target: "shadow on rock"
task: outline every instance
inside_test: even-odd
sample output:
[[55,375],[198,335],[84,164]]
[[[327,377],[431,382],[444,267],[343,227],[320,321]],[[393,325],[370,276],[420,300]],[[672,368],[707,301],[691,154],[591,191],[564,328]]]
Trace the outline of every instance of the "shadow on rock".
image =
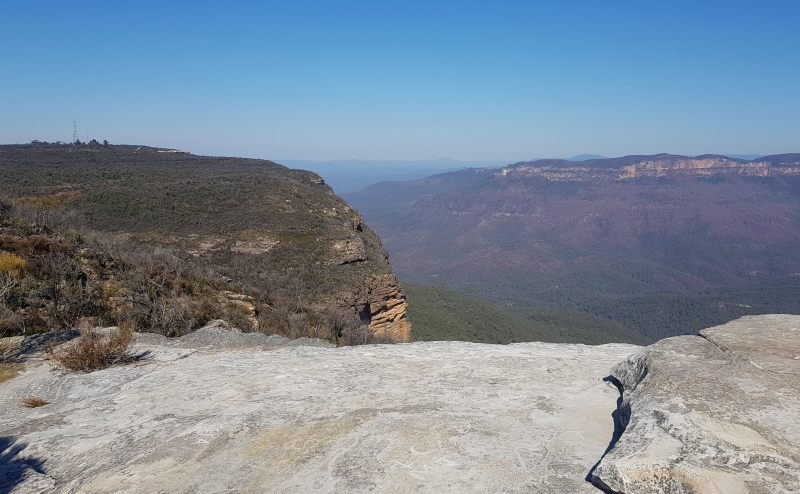
[[594,473],[604,457],[612,450],[619,440],[624,432],[627,424],[625,422],[622,415],[623,405],[623,387],[621,382],[613,376],[607,376],[602,380],[614,385],[618,390],[620,394],[617,400],[615,409],[611,414],[614,426],[612,437],[608,446],[596,463],[592,467],[585,478],[586,481],[591,483],[599,489],[604,492],[612,494],[616,493],[602,482],[602,481],[594,476]]
[[27,447],[27,443],[16,441],[13,437],[5,436],[0,436],[0,494],[7,494],[13,491],[16,486],[27,480],[32,480],[44,489],[54,486],[52,480],[46,476],[44,470],[44,460],[22,455],[23,450]]
[[20,362],[35,354],[45,351],[48,348],[74,339],[80,336],[80,332],[76,330],[70,330],[66,331],[61,331],[44,333],[25,336],[19,345],[4,349],[0,355],[0,360],[11,362]]

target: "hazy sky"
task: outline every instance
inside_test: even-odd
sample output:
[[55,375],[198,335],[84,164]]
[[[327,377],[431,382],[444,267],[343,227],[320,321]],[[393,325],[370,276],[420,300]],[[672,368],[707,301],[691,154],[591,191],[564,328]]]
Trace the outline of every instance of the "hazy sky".
[[770,154],[800,150],[800,1],[519,1],[366,1],[362,2],[68,1],[3,0],[0,6],[0,142],[25,142],[32,139],[71,140],[72,121],[77,119],[81,135],[115,142],[176,147],[198,153],[241,155],[277,159],[419,159],[442,158],[515,161],[536,157],[597,153],[607,155],[664,152],[691,154],[713,152]]

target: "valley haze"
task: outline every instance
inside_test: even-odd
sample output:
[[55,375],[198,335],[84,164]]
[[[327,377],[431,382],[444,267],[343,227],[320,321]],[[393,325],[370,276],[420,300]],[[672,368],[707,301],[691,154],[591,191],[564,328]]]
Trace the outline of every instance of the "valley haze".
[[[500,311],[528,319],[534,339],[550,339],[599,343],[606,341],[651,342],[667,336],[689,333],[748,314],[800,311],[800,196],[800,154],[771,155],[748,160],[717,155],[687,156],[661,154],[582,160],[536,160],[495,168],[472,168],[411,181],[379,183],[344,197],[362,213],[384,239],[402,281],[454,290],[489,300]],[[520,333],[512,330],[502,341],[519,341]]]

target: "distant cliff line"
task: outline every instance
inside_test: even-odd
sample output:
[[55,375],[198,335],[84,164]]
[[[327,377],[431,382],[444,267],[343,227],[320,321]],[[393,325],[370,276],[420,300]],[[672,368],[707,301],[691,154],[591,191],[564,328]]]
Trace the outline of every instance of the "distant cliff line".
[[496,175],[501,178],[534,177],[550,181],[620,181],[644,178],[677,177],[708,177],[721,176],[770,177],[800,175],[800,153],[765,156],[751,161],[719,155],[704,155],[693,157],[665,154],[643,156],[635,155],[615,158],[580,161],[558,160],[538,160],[513,164],[496,171]]

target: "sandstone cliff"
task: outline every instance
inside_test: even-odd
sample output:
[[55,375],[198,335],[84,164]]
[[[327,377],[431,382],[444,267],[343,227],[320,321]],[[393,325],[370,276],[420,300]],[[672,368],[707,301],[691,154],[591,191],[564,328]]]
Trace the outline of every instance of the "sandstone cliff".
[[749,161],[718,155],[707,155],[692,157],[664,154],[649,156],[631,156],[607,159],[598,159],[576,162],[565,160],[540,160],[516,164],[502,168],[495,173],[499,177],[536,177],[550,181],[621,181],[660,177],[703,177],[724,176],[761,177],[800,176],[800,154],[775,155]]

